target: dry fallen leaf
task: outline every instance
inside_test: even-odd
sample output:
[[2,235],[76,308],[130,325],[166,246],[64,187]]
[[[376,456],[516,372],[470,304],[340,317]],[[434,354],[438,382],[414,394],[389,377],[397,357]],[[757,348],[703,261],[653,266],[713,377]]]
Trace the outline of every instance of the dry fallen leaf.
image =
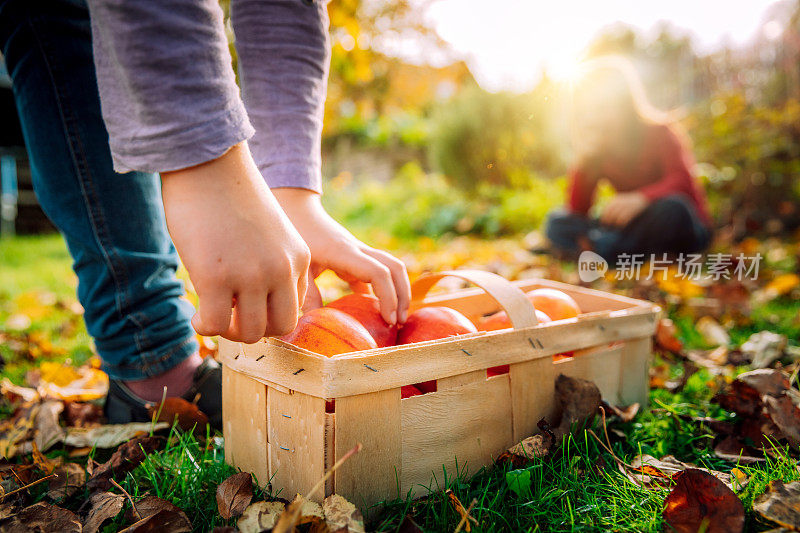
[[746,342],[741,345],[741,350],[746,357],[752,361],[752,367],[758,369],[766,368],[784,355],[784,350],[787,345],[787,336],[768,331],[761,331],[750,336]]
[[701,530],[707,533],[740,533],[744,527],[744,508],[741,501],[732,490],[716,477],[704,471],[696,469],[687,469],[674,475],[676,485],[665,500],[663,516],[669,531],[680,533],[696,533]]
[[54,500],[61,500],[70,496],[76,492],[85,482],[86,473],[85,469],[81,465],[74,463],[67,463],[58,467],[54,471],[55,477],[50,480],[48,484],[48,488],[47,497]]
[[792,402],[791,398],[785,395],[777,397],[765,395],[763,399],[767,412],[774,423],[780,430],[792,446],[796,446],[800,445],[800,408]]
[[127,528],[121,531],[121,533],[185,533],[191,531],[191,523],[186,515],[183,511],[161,510],[153,514],[136,522]]
[[556,378],[555,389],[555,397],[562,414],[560,424],[554,431],[556,438],[556,444],[560,443],[561,439],[570,432],[571,428],[576,425],[581,428],[591,421],[597,412],[602,400],[600,392],[596,385],[592,381],[569,377],[561,374]]
[[41,501],[24,509],[0,524],[0,529],[5,533],[53,532],[64,533],[81,533],[82,527],[77,515],[68,510]]
[[730,344],[731,340],[727,330],[713,318],[709,316],[703,316],[695,323],[695,328],[700,335],[702,336],[706,343],[712,346],[726,346]]
[[103,416],[102,407],[93,403],[71,402],[65,402],[63,415],[66,425],[70,427],[93,427],[99,425]]
[[59,423],[59,416],[64,408],[63,402],[56,400],[48,400],[41,403],[36,418],[34,426],[34,441],[39,450],[44,451],[64,440],[65,432]]
[[39,409],[39,403],[27,402],[15,410],[11,417],[0,421],[0,456],[9,459],[14,457],[18,454],[31,452],[31,442],[27,442],[33,429]]
[[104,398],[108,390],[109,380],[107,374],[89,366],[83,366],[76,369],[69,365],[47,361],[40,365],[40,380],[37,387],[41,393],[45,397],[69,401],[89,401]]
[[125,514],[125,519],[129,522],[133,522],[150,517],[160,512],[165,511],[171,513],[184,513],[181,509],[169,501],[162,499],[152,495],[148,495],[135,503],[135,508],[128,508]]
[[178,426],[185,431],[189,431],[193,429],[204,432],[208,422],[208,417],[194,404],[182,398],[176,397],[170,397],[150,409],[150,416],[158,415],[157,421],[171,424],[177,420]]
[[115,447],[136,437],[140,437],[149,434],[151,430],[155,432],[170,427],[165,423],[158,423],[154,424],[148,422],[144,423],[111,424],[93,427],[80,427],[68,428],[64,441],[66,445],[78,448],[93,447],[106,449]]
[[216,492],[216,500],[218,509],[221,516],[226,520],[241,515],[250,503],[253,495],[252,478],[251,474],[245,472],[241,472],[231,476],[218,485]]
[[621,422],[629,422],[633,420],[640,409],[640,403],[635,403],[628,406],[617,406],[611,405],[603,401],[601,405],[609,415],[613,415],[619,418]]
[[110,478],[123,476],[134,469],[144,460],[146,455],[153,452],[161,446],[163,439],[159,437],[141,437],[129,441],[121,445],[114,453],[109,460],[96,468],[87,484],[90,490],[98,489],[107,490],[111,485]]
[[658,323],[655,336],[655,343],[657,347],[674,354],[680,355],[683,349],[683,344],[677,337],[677,329],[672,320],[663,317]]
[[786,484],[779,480],[774,480],[770,482],[769,490],[758,497],[754,502],[753,509],[767,519],[792,530],[800,530],[800,482],[794,482]]
[[715,455],[720,458],[738,464],[749,464],[766,461],[764,455],[753,448],[741,442],[737,436],[730,435],[720,441],[714,448]]
[[396,531],[396,533],[424,533],[422,529],[413,519],[410,515],[406,515],[400,525]]
[[365,529],[362,514],[353,504],[340,495],[333,494],[324,499],[322,505],[325,521],[332,532],[344,531],[348,533],[364,533]]
[[126,498],[122,495],[109,492],[98,492],[91,495],[89,499],[89,509],[83,524],[83,533],[96,533],[105,521],[116,517],[122,509]]
[[279,517],[285,508],[285,504],[275,501],[273,502],[259,501],[248,506],[237,522],[237,527],[241,533],[260,533],[265,530],[271,530],[277,523]]

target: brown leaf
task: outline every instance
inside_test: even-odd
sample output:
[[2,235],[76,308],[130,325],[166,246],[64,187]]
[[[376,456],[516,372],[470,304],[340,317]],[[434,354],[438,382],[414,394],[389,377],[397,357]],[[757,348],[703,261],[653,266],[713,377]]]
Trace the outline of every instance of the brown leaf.
[[68,510],[44,502],[40,502],[22,510],[0,524],[0,529],[5,533],[27,533],[31,532],[48,533],[60,533],[81,532],[82,527],[77,515]]
[[67,426],[76,427],[90,427],[99,425],[103,415],[102,408],[98,405],[92,403],[70,402],[65,402],[63,416]]
[[677,337],[677,329],[672,320],[664,318],[658,322],[655,338],[656,347],[666,351],[680,356],[684,345]]
[[109,460],[95,468],[93,473],[87,484],[90,490],[106,490],[111,486],[110,479],[115,476],[123,476],[134,469],[145,459],[146,455],[155,451],[162,445],[163,439],[159,437],[141,437],[129,441],[119,446]]
[[260,501],[249,505],[237,522],[237,527],[241,533],[260,533],[265,530],[271,530],[277,523],[279,517],[285,509],[285,504],[276,501],[272,502]]
[[638,402],[628,406],[614,406],[603,401],[601,405],[607,413],[618,417],[623,422],[629,422],[633,420],[638,413],[641,405]]
[[739,375],[736,380],[745,384],[754,389],[760,394],[764,394],[776,396],[782,395],[784,391],[790,388],[790,383],[788,377],[781,371],[774,369],[756,369]]
[[231,526],[218,526],[211,530],[211,533],[237,533],[237,529]]
[[500,464],[509,461],[517,467],[521,467],[528,463],[531,459],[539,457],[545,457],[549,452],[554,443],[553,440],[543,435],[538,434],[527,438],[512,447],[506,452],[499,456],[497,460]]
[[252,478],[251,474],[245,472],[241,472],[231,476],[218,485],[216,492],[216,500],[218,509],[221,516],[226,520],[241,515],[250,503],[253,495]]
[[410,515],[406,515],[400,525],[396,531],[396,533],[424,533],[422,528],[416,523]]
[[736,437],[731,435],[720,441],[714,448],[715,455],[720,458],[734,463],[749,464],[766,461],[765,457],[755,449],[743,443]]
[[86,473],[85,468],[78,464],[74,463],[67,463],[56,468],[53,473],[57,475],[48,482],[48,489],[47,496],[54,500],[60,500],[70,496],[76,492],[85,482]]
[[166,510],[161,510],[154,514],[140,520],[120,532],[123,533],[183,533],[191,531],[191,524],[185,513]]
[[112,424],[90,427],[73,427],[67,428],[67,434],[64,441],[66,445],[78,448],[86,447],[107,448],[113,448],[136,437],[144,437],[152,431],[159,431],[169,427],[167,423],[133,422],[125,424]]
[[696,469],[714,476],[727,486],[732,488],[732,479],[730,474],[698,467],[691,463],[682,462],[671,455],[666,456],[659,460],[647,454],[643,454],[635,457],[629,465],[634,468],[634,472],[629,469],[623,471],[633,482],[640,486],[647,487],[654,485],[663,485],[671,479],[678,473],[688,469]]
[[150,415],[158,415],[157,421],[171,424],[177,420],[177,424],[182,430],[187,431],[194,429],[198,431],[205,431],[205,428],[208,423],[208,417],[194,404],[182,398],[176,397],[170,397],[150,409]]
[[40,451],[45,451],[54,445],[64,440],[65,432],[59,423],[59,416],[64,407],[62,402],[58,400],[48,400],[41,403],[35,422],[34,429],[35,433],[34,442]]
[[568,434],[574,425],[582,427],[593,418],[597,412],[602,400],[600,392],[596,385],[590,381],[571,377],[561,374],[556,378],[555,389],[556,401],[561,411],[561,423],[554,431],[558,444],[563,436]]
[[277,521],[272,529],[272,533],[293,533],[299,521],[301,510],[305,501],[304,497],[298,493],[293,500],[287,505],[278,517]]
[[780,430],[792,446],[796,446],[800,445],[800,408],[792,402],[788,396],[783,395],[779,397],[765,396],[763,398],[767,412],[774,423]]
[[125,501],[125,496],[108,492],[98,492],[91,495],[89,499],[89,509],[83,524],[83,533],[96,533],[105,521],[116,517],[122,509]]
[[364,533],[365,529],[362,514],[354,505],[341,496],[334,494],[324,498],[322,505],[326,523],[332,532],[359,533]]
[[794,482],[786,484],[779,480],[770,481],[769,490],[757,498],[754,503],[753,509],[767,519],[792,530],[800,530],[800,482]]
[[679,533],[695,533],[702,531],[709,533],[740,533],[744,527],[744,508],[742,502],[730,488],[708,472],[696,469],[687,469],[674,475],[676,485],[665,500],[663,517],[670,530]]
[[171,513],[184,513],[179,507],[170,502],[152,495],[148,495],[135,503],[135,510],[132,508],[128,508],[125,514],[125,519],[129,522],[134,522],[154,515],[162,511],[167,511]]
[[36,417],[40,408],[40,404],[31,402],[26,403],[16,408],[12,416],[0,421],[0,456],[9,459],[18,454],[25,453],[29,453],[31,449],[29,442],[24,442],[31,438]]

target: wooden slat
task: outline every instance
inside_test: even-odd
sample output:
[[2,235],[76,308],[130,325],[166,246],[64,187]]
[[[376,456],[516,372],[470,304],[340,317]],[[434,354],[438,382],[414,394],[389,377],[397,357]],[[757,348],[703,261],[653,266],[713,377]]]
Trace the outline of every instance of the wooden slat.
[[265,486],[269,481],[267,410],[268,392],[266,386],[223,365],[222,371],[223,413],[223,432],[225,440],[225,457],[227,462],[243,471],[254,473],[260,485]]
[[335,398],[371,392],[455,375],[505,364],[513,364],[567,351],[585,348],[618,340],[652,335],[655,329],[655,314],[647,308],[589,315],[580,318],[554,322],[522,330],[493,332],[478,335],[365,351],[329,359],[306,356],[267,342],[241,346],[244,352],[239,354],[226,343],[221,353],[223,362],[238,371],[259,380],[268,381],[321,398]]
[[468,472],[474,472],[482,466],[490,464],[496,456],[512,445],[511,401],[508,375],[487,380],[481,379],[450,388],[446,380],[440,380],[438,392],[407,398],[401,401],[402,451],[401,494],[406,495],[410,490],[415,497],[427,493],[426,487],[435,487],[444,482],[443,467],[451,478],[466,465]]
[[[291,500],[296,493],[306,494],[324,475],[325,415],[325,400],[297,392],[287,394],[271,389],[268,398],[268,415],[270,467],[274,492],[280,490],[280,496]],[[319,501],[323,495],[318,493],[312,498]]]
[[562,374],[591,381],[595,383],[600,391],[603,399],[613,405],[620,405],[620,376],[622,360],[622,344],[599,347],[575,352],[574,357],[555,362],[554,367],[555,376]]
[[335,472],[335,492],[358,505],[364,504],[367,506],[377,501],[397,497],[398,482],[401,464],[401,422],[400,418],[401,406],[401,397],[400,388],[336,399],[336,413],[335,448],[337,456],[341,456],[358,443],[363,445],[362,451],[350,459]]
[[620,383],[620,403],[624,405],[639,403],[643,408],[647,407],[649,400],[649,379],[648,370],[652,353],[652,337],[649,336],[625,341],[622,351]]
[[518,442],[534,434],[537,430],[537,422],[543,418],[554,424],[553,416],[555,412],[554,385],[555,374],[552,358],[548,356],[536,360],[510,365],[509,375],[512,406],[513,430],[513,441]]
[[563,352],[604,344],[618,340],[652,334],[655,327],[653,315],[646,312],[634,314],[595,316],[556,322],[522,330],[489,333],[479,337],[438,341],[366,352],[361,355],[332,359],[325,372],[326,380],[325,397],[339,397],[432,380],[496,366],[533,360]]

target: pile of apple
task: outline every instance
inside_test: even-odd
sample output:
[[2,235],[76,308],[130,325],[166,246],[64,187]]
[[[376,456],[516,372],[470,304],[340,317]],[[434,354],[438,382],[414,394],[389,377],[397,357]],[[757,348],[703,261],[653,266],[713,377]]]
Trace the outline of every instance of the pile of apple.
[[[295,330],[281,338],[284,342],[330,357],[340,354],[376,348],[410,344],[483,331],[492,331],[511,328],[511,323],[504,310],[481,318],[475,324],[459,312],[451,308],[438,306],[423,307],[410,314],[403,325],[389,325],[381,317],[378,298],[368,294],[353,293],[344,296],[323,307],[306,312],[299,320]],[[576,317],[581,311],[575,300],[565,293],[554,289],[542,288],[525,293],[536,309],[536,316],[540,323]],[[403,388],[403,398],[423,393],[411,384]],[[508,365],[488,369],[487,376],[508,373]]]

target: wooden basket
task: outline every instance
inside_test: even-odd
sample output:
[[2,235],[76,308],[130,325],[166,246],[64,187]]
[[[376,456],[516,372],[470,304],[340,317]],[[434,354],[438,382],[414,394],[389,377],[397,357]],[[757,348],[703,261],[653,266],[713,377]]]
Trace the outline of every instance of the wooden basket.
[[[539,419],[554,415],[554,378],[561,373],[595,381],[607,401],[617,404],[648,403],[648,364],[659,308],[652,303],[542,279],[509,282],[493,274],[477,271],[454,271],[420,277],[412,286],[412,309],[429,305],[449,306],[474,319],[502,308],[507,312],[515,329],[480,333],[421,343],[356,352],[328,358],[269,337],[251,345],[220,340],[220,355],[223,366],[223,421],[226,461],[242,470],[254,473],[260,484],[268,484],[285,499],[308,491],[340,456],[360,441],[364,449],[338,469],[325,488],[325,496],[335,492],[362,506],[408,494],[421,495],[458,471],[474,472],[514,444],[534,433]],[[534,308],[523,292],[542,287],[554,288],[573,296],[584,313],[577,318],[537,325]],[[460,277],[480,287],[425,297],[429,289],[445,275]],[[401,399],[401,386],[435,381],[434,392]],[[487,368],[510,364],[508,373],[487,378]],[[554,355],[574,351],[574,357],[554,360]]]

